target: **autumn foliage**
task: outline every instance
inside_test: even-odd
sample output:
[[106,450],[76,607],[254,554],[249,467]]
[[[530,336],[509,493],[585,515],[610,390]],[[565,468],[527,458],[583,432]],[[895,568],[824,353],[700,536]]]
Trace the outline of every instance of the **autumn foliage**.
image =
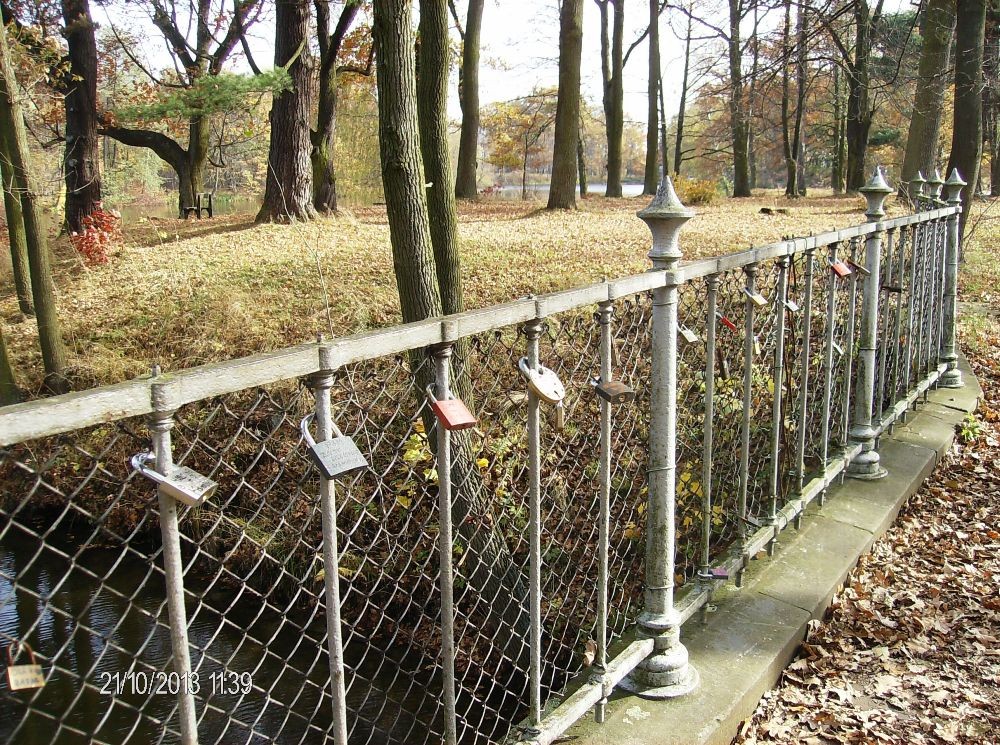
[[104,209],[101,205],[97,210],[82,219],[83,230],[70,236],[71,243],[87,264],[94,265],[107,263],[109,256],[109,250],[122,244],[121,218],[117,211]]

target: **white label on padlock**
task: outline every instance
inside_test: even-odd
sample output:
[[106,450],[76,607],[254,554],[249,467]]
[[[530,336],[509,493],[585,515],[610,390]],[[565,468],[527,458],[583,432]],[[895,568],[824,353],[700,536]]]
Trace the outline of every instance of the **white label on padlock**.
[[40,688],[45,684],[44,674],[41,666],[36,664],[30,664],[28,665],[12,665],[7,668],[7,678],[10,691]]

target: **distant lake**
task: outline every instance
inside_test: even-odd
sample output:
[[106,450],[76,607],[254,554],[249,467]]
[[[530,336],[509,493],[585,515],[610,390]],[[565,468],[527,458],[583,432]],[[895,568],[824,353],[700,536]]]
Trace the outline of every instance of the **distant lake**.
[[[500,192],[490,195],[494,198],[506,200],[521,200],[521,188],[520,184],[503,185]],[[538,200],[547,199],[549,191],[549,183],[541,184],[528,184],[527,189],[529,200]],[[622,185],[622,197],[631,197],[640,196],[643,192],[643,183],[626,183]],[[601,182],[596,183],[588,183],[588,194],[603,196],[608,184]]]

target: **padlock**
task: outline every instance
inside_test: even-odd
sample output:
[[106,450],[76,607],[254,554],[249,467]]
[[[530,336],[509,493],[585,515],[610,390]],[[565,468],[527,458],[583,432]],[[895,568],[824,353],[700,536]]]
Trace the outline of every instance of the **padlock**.
[[832,343],[833,350],[837,353],[838,356],[842,356],[844,353],[843,347],[834,340]]
[[753,350],[755,355],[758,356],[762,353],[762,347],[758,336],[753,336]]
[[865,277],[870,276],[871,272],[865,267],[852,259],[849,259],[847,263],[853,271]]
[[731,376],[731,370],[729,362],[723,353],[721,348],[716,348],[716,358],[719,375],[722,380],[728,380]]
[[718,320],[732,332],[737,332],[738,328],[734,322],[726,316],[720,313],[716,313]]
[[709,570],[709,575],[711,579],[716,580],[728,580],[730,576],[729,571],[724,567],[714,567]]
[[199,507],[214,494],[218,487],[217,483],[189,468],[184,466],[173,466],[168,474],[162,474],[149,468],[146,464],[156,457],[152,452],[144,452],[134,455],[131,459],[131,465],[134,470],[157,484],[159,489],[165,494],[180,502],[193,507]]
[[682,325],[678,328],[681,335],[685,342],[689,343],[695,343],[699,341],[698,335],[688,327]]
[[893,294],[898,294],[902,293],[903,289],[901,286],[889,285],[883,285],[881,289],[885,292]]
[[768,304],[766,299],[760,292],[752,292],[747,288],[743,288],[743,293],[758,307],[764,307]]
[[555,426],[557,430],[562,430],[565,425],[565,410],[563,404],[563,400],[565,396],[565,387],[553,371],[539,364],[535,369],[529,368],[527,357],[522,357],[518,364],[520,372],[527,382],[530,390],[540,401],[550,404],[554,404],[556,408],[556,419]]
[[477,424],[477,419],[469,410],[462,400],[458,398],[440,400],[433,394],[433,384],[428,386],[427,393],[432,409],[438,421],[444,429],[451,431],[457,431],[472,428]]
[[852,274],[852,270],[848,265],[841,261],[837,260],[830,263],[831,270],[840,278],[844,278]]
[[[45,684],[45,678],[41,665],[37,664],[34,652],[26,642],[15,642],[6,648],[7,663],[6,674],[9,690],[13,691],[42,688]],[[12,651],[16,646],[18,655],[22,649],[26,650],[32,663],[18,665],[14,664],[15,655]]]
[[589,382],[593,385],[598,396],[612,404],[623,404],[631,401],[635,398],[635,394],[634,390],[618,380],[612,380],[602,383],[599,377],[595,377]]
[[342,434],[334,423],[333,428],[335,436],[331,438],[318,443],[314,439],[309,431],[309,425],[315,414],[310,414],[303,418],[300,424],[300,429],[307,445],[309,455],[323,477],[328,480],[369,467],[368,462],[352,439]]
[[783,302],[788,311],[793,312],[797,312],[800,310],[800,306],[792,299],[787,299]]

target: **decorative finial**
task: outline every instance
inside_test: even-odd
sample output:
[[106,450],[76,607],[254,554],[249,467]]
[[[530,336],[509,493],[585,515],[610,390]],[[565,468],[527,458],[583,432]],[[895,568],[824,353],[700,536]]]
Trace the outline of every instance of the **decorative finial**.
[[885,179],[880,166],[876,167],[869,182],[859,190],[864,196],[868,202],[866,216],[871,220],[875,220],[885,216],[884,203],[886,199],[893,191]]
[[638,217],[647,223],[653,235],[653,247],[648,255],[656,269],[673,269],[682,256],[678,244],[677,235],[681,227],[696,214],[694,210],[684,206],[677,195],[669,175],[663,174],[656,194],[648,206],[637,213]]
[[930,179],[927,182],[929,188],[928,195],[930,198],[936,202],[940,201],[944,180],[942,177],[939,169],[935,167],[934,172]]
[[961,195],[962,189],[968,184],[962,178],[956,166],[952,171],[948,179],[944,184],[945,200],[949,205],[954,206],[961,204]]

